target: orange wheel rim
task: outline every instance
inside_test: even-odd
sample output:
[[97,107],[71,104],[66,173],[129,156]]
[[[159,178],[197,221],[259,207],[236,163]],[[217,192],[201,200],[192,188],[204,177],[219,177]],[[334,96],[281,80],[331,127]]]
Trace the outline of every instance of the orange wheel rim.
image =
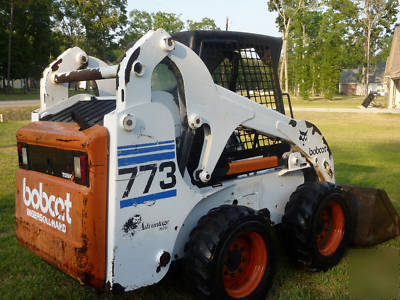
[[261,235],[255,232],[246,232],[237,237],[230,245],[224,256],[222,275],[224,287],[228,295],[234,298],[242,298],[248,296],[256,289],[263,277],[267,263],[267,250],[264,240]]
[[330,202],[327,206],[320,214],[320,230],[317,234],[317,246],[320,253],[325,256],[328,256],[335,252],[342,240],[344,232],[345,219],[342,207],[336,202]]

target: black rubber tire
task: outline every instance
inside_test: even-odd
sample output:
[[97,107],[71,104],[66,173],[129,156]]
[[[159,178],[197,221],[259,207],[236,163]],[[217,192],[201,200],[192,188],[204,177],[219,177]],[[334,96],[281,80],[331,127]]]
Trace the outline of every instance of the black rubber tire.
[[[338,264],[346,251],[352,235],[352,220],[351,207],[348,195],[337,185],[326,182],[320,182],[318,183],[305,183],[299,186],[291,196],[285,208],[285,213],[282,219],[282,226],[284,237],[284,243],[289,253],[294,260],[299,263],[306,266],[309,270],[316,271],[325,271]],[[320,216],[321,212],[328,208],[331,204],[340,207],[344,218],[343,233],[338,241],[339,244],[330,251],[334,252],[327,254],[322,254],[317,244],[317,236],[321,229],[321,224],[322,220]]]
[[[228,205],[224,205],[211,210],[199,220],[198,224],[192,231],[188,242],[185,246],[184,272],[186,284],[196,298],[205,299],[264,299],[271,285],[274,272],[274,264],[276,259],[272,239],[272,230],[270,225],[269,212],[265,210],[258,212],[250,208],[244,206]],[[226,258],[228,249],[239,238],[245,235],[256,233],[263,238],[259,240],[266,246],[267,255],[265,269],[261,279],[252,292],[244,297],[231,297],[225,289],[223,280],[224,257]],[[242,262],[242,257],[238,260]]]

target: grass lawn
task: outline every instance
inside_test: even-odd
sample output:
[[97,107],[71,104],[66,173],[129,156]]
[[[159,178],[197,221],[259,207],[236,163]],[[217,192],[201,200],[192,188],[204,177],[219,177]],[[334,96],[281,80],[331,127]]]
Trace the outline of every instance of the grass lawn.
[[[313,97],[309,100],[302,99],[304,98],[291,96],[291,102],[293,107],[305,107],[328,108],[358,108],[364,100],[365,96],[356,96],[338,95],[329,100],[322,97]],[[387,107],[387,101],[382,96],[378,96],[375,102],[382,107]],[[288,109],[288,102],[284,96],[285,107]]]
[[[33,89],[29,92],[25,94],[23,89],[12,89],[10,90],[10,94],[4,93],[6,92],[0,89],[0,101],[11,100],[39,100],[40,98],[39,89]],[[81,89],[76,91],[73,89],[69,89],[69,97],[70,97],[77,94],[84,93],[95,94],[93,90],[90,90],[86,92],[85,91]]]
[[[59,298],[106,299],[110,298],[133,299],[191,299],[183,289],[179,275],[169,275],[158,284],[119,296],[97,293],[90,287],[80,286],[78,282],[49,265],[17,244],[14,228],[14,214],[15,172],[17,168],[17,159],[15,133],[18,128],[29,122],[26,121],[0,122],[0,163],[2,169],[0,179],[0,298],[10,299],[19,298],[41,298],[48,299]],[[294,117],[298,119],[306,119],[317,125],[325,136],[332,150],[335,160],[337,182],[342,183],[384,188],[395,203],[398,211],[400,211],[400,158],[399,154],[400,144],[400,115],[376,114],[328,113],[299,112]],[[360,257],[370,255],[368,261],[376,261],[377,265],[386,259],[389,266],[397,266],[397,271],[384,270],[382,275],[369,269],[363,271],[361,285],[372,288],[368,295],[374,299],[379,299],[379,291],[375,295],[373,285],[383,278],[385,283],[394,280],[397,287],[400,280],[399,265],[400,237],[370,249],[351,249],[339,265],[324,273],[311,273],[293,266],[286,257],[282,248],[278,246],[279,253],[276,277],[267,299],[350,299],[353,275]],[[391,293],[392,299],[400,298],[400,291]],[[376,289],[385,285],[380,283]],[[371,283],[366,284],[369,276]],[[383,293],[388,293],[387,288]]]
[[40,106],[36,106],[24,106],[4,107],[0,107],[0,113],[1,115],[2,113],[4,122],[27,120],[31,118],[31,112]]
[[10,89],[10,94],[7,94],[4,90],[0,90],[0,101],[5,100],[35,100],[40,98],[39,93],[39,89],[33,89],[29,92],[25,94],[23,89]]

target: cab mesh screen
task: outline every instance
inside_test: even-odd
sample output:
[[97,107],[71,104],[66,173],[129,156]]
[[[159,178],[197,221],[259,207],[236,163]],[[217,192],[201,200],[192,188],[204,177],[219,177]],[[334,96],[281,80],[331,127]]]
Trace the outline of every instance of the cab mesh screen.
[[[261,59],[257,51],[253,48],[236,50],[230,52],[225,52],[226,55],[218,66],[213,70],[212,75],[215,83],[221,86],[268,107],[272,109],[277,110],[274,85],[272,73],[273,69],[272,62],[268,50],[263,51],[263,59]],[[226,145],[225,152],[231,152],[261,148],[277,144],[281,142],[279,139],[273,138],[259,134],[254,130],[239,125],[234,132]]]

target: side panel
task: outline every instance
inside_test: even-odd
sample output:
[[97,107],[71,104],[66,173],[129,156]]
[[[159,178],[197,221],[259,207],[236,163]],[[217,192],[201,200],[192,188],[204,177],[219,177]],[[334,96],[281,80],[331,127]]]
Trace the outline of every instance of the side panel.
[[283,215],[285,206],[291,195],[300,184],[304,183],[304,176],[301,170],[281,176],[279,176],[279,170],[258,171],[258,174],[254,173],[250,176],[244,176],[240,178],[223,182],[221,186],[217,187],[209,187],[207,192],[203,189],[205,198],[198,203],[190,212],[190,213],[184,221],[184,225],[179,232],[174,249],[174,257],[182,258],[184,254],[184,247],[189,238],[189,234],[197,224],[198,220],[212,208],[225,204],[230,205],[234,204],[247,206],[257,210],[266,208],[270,211],[272,224],[275,225],[280,223]]
[[85,131],[79,131],[79,127],[72,123],[34,122],[19,130],[17,134],[17,141],[25,143],[84,152],[88,154],[89,174],[89,187],[73,183],[73,178],[69,179],[57,177],[31,170],[19,169],[16,176],[16,213],[15,217],[17,238],[21,244],[50,263],[84,283],[88,283],[96,287],[104,286],[105,269],[106,200],[107,180],[107,159],[108,137],[106,128],[96,125]]
[[[156,283],[165,275],[168,269],[177,235],[185,218],[193,206],[200,200],[202,196],[189,188],[183,180],[177,166],[174,120],[167,107],[158,103],[152,103],[135,106],[119,114],[113,113],[106,116],[104,123],[110,133],[110,172],[108,213],[107,268],[107,283],[112,290],[131,290]],[[120,121],[127,114],[134,116],[136,124],[132,131],[124,131]]]
[[[232,204],[235,199],[238,204],[258,209],[267,207],[271,212],[271,217],[274,223],[280,223],[285,204],[296,187],[304,182],[304,176],[300,170],[283,176],[278,175],[279,170],[261,171],[250,176],[224,182],[220,186],[198,189],[184,181],[177,167],[174,123],[170,112],[166,106],[158,103],[151,103],[136,106],[119,114],[114,112],[106,116],[104,123],[110,133],[110,172],[108,214],[107,267],[107,284],[113,290],[131,290],[156,283],[166,274],[171,260],[183,258],[183,248],[191,231],[201,216],[207,213],[210,208],[225,204]],[[134,116],[136,124],[132,131],[126,131],[120,124],[126,113]]]

